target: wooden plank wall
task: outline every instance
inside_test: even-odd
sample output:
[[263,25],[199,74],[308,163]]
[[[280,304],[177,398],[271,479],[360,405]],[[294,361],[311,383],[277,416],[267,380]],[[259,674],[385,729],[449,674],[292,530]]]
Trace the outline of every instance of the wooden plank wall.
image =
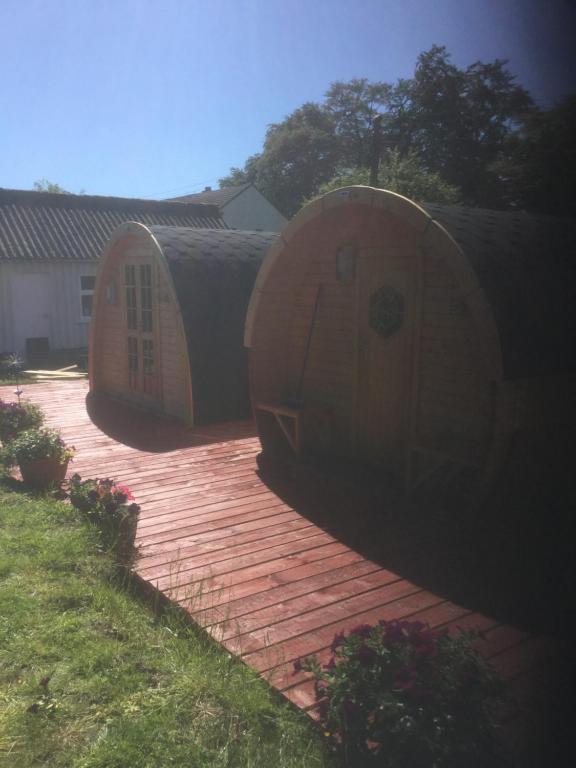
[[412,412],[410,442],[420,447],[461,458],[466,462],[481,463],[489,448],[494,422],[494,388],[486,355],[486,345],[468,307],[465,290],[458,282],[441,250],[420,246],[418,233],[399,218],[379,211],[351,209],[325,212],[318,220],[310,222],[285,245],[264,287],[255,325],[251,358],[251,377],[254,400],[283,399],[296,393],[319,283],[322,289],[302,392],[305,402],[318,402],[333,408],[333,449],[337,454],[353,451],[354,389],[356,385],[357,301],[357,279],[348,285],[337,282],[335,257],[337,248],[353,239],[358,249],[380,247],[385,255],[386,248],[403,249],[409,254],[421,249],[421,304],[416,313],[419,320],[412,359],[414,387],[406,393]]
[[113,305],[107,303],[104,290],[100,296],[99,317],[97,332],[96,372],[97,389],[113,396],[135,401],[134,394],[128,387],[126,312],[124,289],[124,269],[127,264],[153,263],[154,269],[156,311],[153,320],[158,326],[156,333],[156,350],[160,381],[159,386],[160,396],[159,403],[166,414],[185,419],[189,416],[187,354],[182,337],[175,298],[167,279],[158,262],[158,256],[152,244],[141,238],[132,238],[129,244],[124,241],[119,242],[115,253],[111,255],[102,278],[104,286],[113,278],[117,286],[117,302]]
[[483,345],[461,286],[457,282],[443,256],[428,250],[423,261],[423,283],[419,353],[417,364],[418,393],[416,408],[416,443],[442,451],[461,454],[473,461],[478,459],[487,451],[493,427],[494,409],[491,384]]
[[157,316],[159,325],[159,360],[161,383],[161,390],[163,399],[162,408],[165,414],[186,420],[191,416],[190,412],[188,374],[188,352],[185,341],[182,337],[177,300],[160,265],[157,262],[155,271],[156,285]]
[[[127,392],[128,370],[126,332],[123,266],[121,259],[109,257],[100,277],[103,290],[99,291],[94,342],[94,390],[121,397]],[[116,282],[116,303],[109,303],[106,294],[106,287],[112,281]]]

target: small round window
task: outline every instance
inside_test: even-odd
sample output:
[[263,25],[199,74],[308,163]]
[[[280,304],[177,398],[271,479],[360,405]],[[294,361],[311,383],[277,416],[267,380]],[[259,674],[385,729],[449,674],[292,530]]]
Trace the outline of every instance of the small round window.
[[369,323],[371,328],[382,337],[387,338],[397,332],[402,326],[404,315],[404,298],[393,286],[383,286],[370,297],[369,306]]

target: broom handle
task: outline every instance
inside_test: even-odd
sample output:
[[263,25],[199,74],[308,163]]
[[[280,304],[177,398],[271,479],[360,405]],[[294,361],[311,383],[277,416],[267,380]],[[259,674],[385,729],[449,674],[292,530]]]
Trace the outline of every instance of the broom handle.
[[296,393],[297,399],[301,399],[304,377],[307,365],[312,338],[315,325],[322,284],[319,284],[317,289],[313,312],[312,318],[308,335],[305,352],[301,373]]

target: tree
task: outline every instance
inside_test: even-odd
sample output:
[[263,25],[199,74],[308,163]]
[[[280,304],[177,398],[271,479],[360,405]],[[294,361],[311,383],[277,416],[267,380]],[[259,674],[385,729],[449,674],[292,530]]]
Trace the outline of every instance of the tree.
[[448,183],[461,189],[464,202],[478,206],[501,207],[506,203],[505,187],[495,168],[509,136],[518,130],[534,106],[526,89],[514,83],[514,78],[505,68],[506,62],[500,59],[488,64],[477,62],[462,70],[451,63],[449,55],[444,47],[434,46],[429,50],[419,55],[413,80],[400,81],[390,94],[386,122],[388,141],[404,150],[411,149],[416,151],[427,169],[441,174]]
[[67,190],[66,190],[56,183],[51,182],[44,178],[34,182],[33,186],[35,191],[39,192],[43,192],[65,194],[72,194]]
[[236,186],[248,183],[255,183],[258,175],[258,163],[261,157],[260,153],[249,157],[245,163],[244,168],[232,167],[228,175],[219,179],[219,185],[222,187]]
[[[505,162],[513,154],[521,161],[521,151],[513,141],[537,112],[527,91],[515,82],[503,59],[489,63],[475,62],[463,70],[455,66],[444,47],[433,46],[418,57],[413,78],[402,79],[393,85],[379,81],[372,83],[365,78],[332,83],[322,104],[305,104],[281,122],[268,128],[262,153],[251,157],[243,169],[234,168],[224,181],[237,183],[251,179],[284,214],[291,216],[303,201],[316,193],[327,181],[369,166],[373,119],[382,114],[382,158],[398,163],[402,158],[404,173],[429,185],[416,187],[408,185],[405,177],[389,179],[388,186],[401,183],[404,189],[415,189],[418,195],[453,198],[455,188],[465,204],[504,209],[512,205],[511,166]],[[446,184],[444,191],[440,187],[440,180]]]
[[368,167],[370,159],[370,147],[373,121],[376,115],[382,112],[385,108],[392,89],[391,85],[381,82],[370,84],[366,78],[352,80],[347,83],[339,81],[332,83],[325,97],[324,107],[334,120],[336,133],[340,140],[340,163],[345,166],[359,168]]
[[[459,202],[459,193],[458,189],[444,181],[439,174],[425,170],[418,156],[413,151],[403,156],[398,150],[394,148],[381,163],[379,174],[379,187],[398,193],[418,202],[432,202],[448,204],[453,204]],[[369,185],[369,170],[365,168],[357,168],[349,171],[340,173],[319,187],[317,194],[321,195],[340,187],[355,185]]]
[[532,112],[519,132],[509,138],[507,150],[496,167],[507,186],[510,205],[530,211],[556,215],[576,216],[576,199],[574,193],[576,186],[576,95],[571,95],[548,111],[536,110]]

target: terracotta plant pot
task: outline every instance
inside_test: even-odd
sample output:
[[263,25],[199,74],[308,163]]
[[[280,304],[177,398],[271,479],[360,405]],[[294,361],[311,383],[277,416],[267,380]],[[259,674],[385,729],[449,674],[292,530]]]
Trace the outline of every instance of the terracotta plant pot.
[[37,489],[44,489],[48,487],[53,483],[58,484],[62,482],[65,478],[69,462],[67,461],[63,464],[54,458],[48,458],[31,461],[21,461],[19,465],[22,477],[25,484]]

